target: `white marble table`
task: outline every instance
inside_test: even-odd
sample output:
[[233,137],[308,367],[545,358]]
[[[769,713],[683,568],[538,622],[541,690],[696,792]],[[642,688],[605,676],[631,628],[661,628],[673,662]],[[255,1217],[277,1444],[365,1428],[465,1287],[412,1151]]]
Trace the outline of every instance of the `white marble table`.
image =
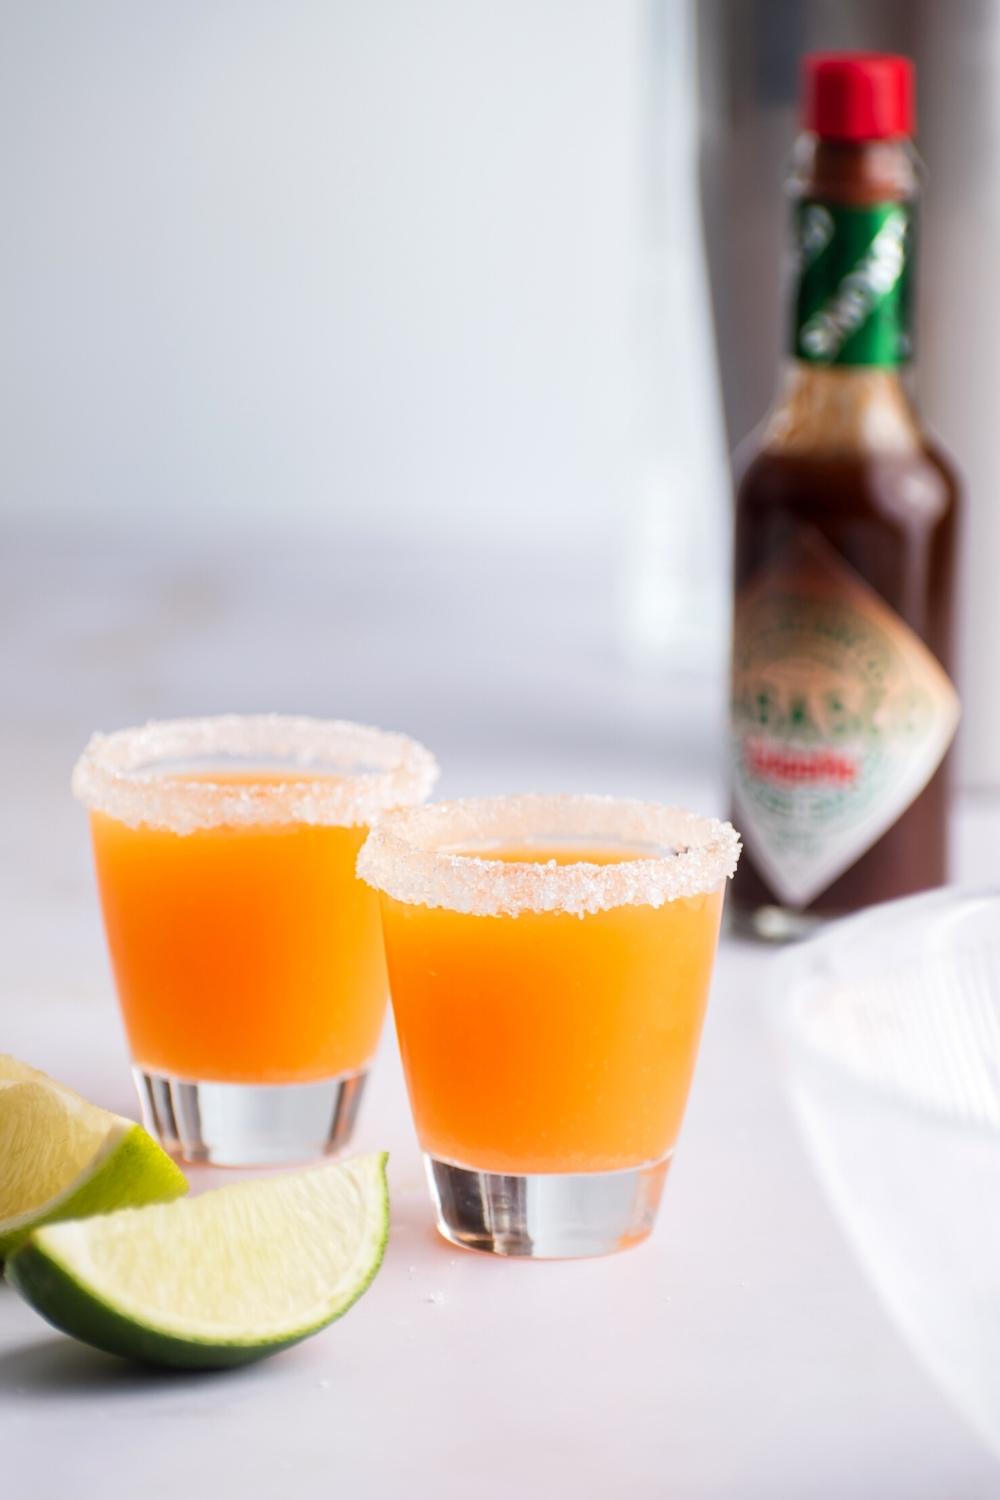
[[[444,1500],[500,1497],[761,1500],[985,1500],[1000,1493],[1000,1471],[905,1351],[843,1241],[801,1149],[783,1097],[763,1013],[775,962],[763,949],[725,942],[688,1119],[654,1239],[625,1256],[587,1263],[519,1264],[459,1253],[435,1238],[392,1039],[387,1037],[362,1119],[358,1146],[390,1148],[394,1226],[384,1270],[345,1321],[302,1347],[247,1371],[223,1376],[153,1376],[63,1339],[0,1286],[0,1438],[6,1494],[40,1500],[72,1493],[116,1500],[224,1493],[262,1500],[283,1492]],[[596,561],[562,556],[559,572],[412,553],[377,554],[363,548],[155,550],[149,543],[75,548],[19,538],[2,552],[0,594],[10,626],[0,645],[6,716],[0,750],[5,832],[0,848],[0,1046],[50,1070],[112,1108],[132,1108],[127,1065],[101,945],[81,818],[67,798],[67,770],[86,731],[160,713],[264,706],[343,714],[411,729],[435,746],[446,767],[443,792],[583,787],[718,805],[713,684],[627,672],[612,643],[613,596]],[[982,808],[961,819],[962,869],[975,875]]]

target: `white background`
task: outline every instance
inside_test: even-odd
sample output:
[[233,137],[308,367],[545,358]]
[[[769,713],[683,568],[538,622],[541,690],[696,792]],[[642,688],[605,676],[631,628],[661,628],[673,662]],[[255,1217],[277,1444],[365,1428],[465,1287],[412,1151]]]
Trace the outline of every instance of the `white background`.
[[353,4],[348,0],[187,0],[171,5],[43,0],[6,6],[0,64],[0,147],[5,198],[0,274],[4,300],[2,510],[45,522],[164,519],[179,528],[298,521],[437,531],[610,529],[622,483],[631,412],[638,207],[637,86],[641,8],[635,2],[435,0]]

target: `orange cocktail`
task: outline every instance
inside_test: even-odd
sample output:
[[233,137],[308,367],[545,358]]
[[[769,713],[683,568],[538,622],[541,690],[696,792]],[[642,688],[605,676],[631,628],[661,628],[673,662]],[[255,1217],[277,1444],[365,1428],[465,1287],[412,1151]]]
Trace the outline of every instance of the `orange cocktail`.
[[[227,1082],[279,1084],[314,1081],[365,1069],[380,1034],[388,994],[377,902],[353,871],[367,829],[292,822],[275,826],[242,823],[199,829],[182,836],[162,828],[132,827],[97,811],[91,813],[91,828],[106,931],[130,1047],[137,1062],[150,1072]],[[300,783],[273,772],[212,773],[214,786],[289,791]]]
[[75,773],[77,792],[90,808],[94,852],[109,949],[146,1115],[166,1143],[189,1157],[235,1162],[297,1159],[344,1144],[385,1017],[387,986],[377,898],[353,873],[357,854],[375,816],[426,796],[434,772],[430,756],[412,741],[351,725],[273,718],[176,721],[93,740]]
[[442,1231],[459,1242],[516,1254],[578,1254],[613,1248],[648,1234],[684,1113],[705,1010],[727,876],[735,866],[738,842],[729,826],[654,805],[608,799],[527,797],[446,804],[396,816],[371,835],[358,868],[380,891],[395,1018],[418,1137],[427,1156]]

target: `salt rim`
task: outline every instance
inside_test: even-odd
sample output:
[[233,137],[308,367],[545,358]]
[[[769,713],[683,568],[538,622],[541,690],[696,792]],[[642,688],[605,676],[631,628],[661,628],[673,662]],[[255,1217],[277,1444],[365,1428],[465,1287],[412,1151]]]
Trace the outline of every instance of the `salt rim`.
[[[370,833],[358,856],[357,873],[362,880],[401,902],[484,916],[556,911],[581,915],[625,905],[661,906],[670,901],[713,891],[734,874],[741,846],[738,833],[727,823],[661,804],[603,796],[525,794],[520,796],[461,799],[392,814]],[[504,862],[478,854],[456,852],[455,845],[533,839],[542,834],[550,840],[591,838],[635,845],[654,844],[674,851],[608,865]]]
[[[346,721],[271,714],[151,721],[141,727],[93,735],[73,770],[73,795],[88,807],[132,827],[143,825],[180,834],[226,825],[299,823],[336,826],[369,825],[387,811],[416,804],[428,797],[439,771],[431,752],[410,737]],[[297,784],[251,783],[235,786],[207,780],[187,781],[177,772],[157,770],[157,764],[218,755],[273,760],[300,774],[314,768],[338,779],[301,781]]]

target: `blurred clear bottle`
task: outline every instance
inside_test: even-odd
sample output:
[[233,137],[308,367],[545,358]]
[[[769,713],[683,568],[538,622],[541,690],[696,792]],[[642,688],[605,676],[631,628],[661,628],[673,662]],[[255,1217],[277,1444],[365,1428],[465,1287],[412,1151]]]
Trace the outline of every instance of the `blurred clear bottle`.
[[724,664],[728,617],[727,563],[729,540],[730,486],[720,393],[717,378],[698,189],[697,119],[694,19],[689,0],[645,0],[643,36],[639,200],[639,265],[635,292],[636,414],[626,527],[625,621],[628,644],[634,655],[675,669],[720,670]]

